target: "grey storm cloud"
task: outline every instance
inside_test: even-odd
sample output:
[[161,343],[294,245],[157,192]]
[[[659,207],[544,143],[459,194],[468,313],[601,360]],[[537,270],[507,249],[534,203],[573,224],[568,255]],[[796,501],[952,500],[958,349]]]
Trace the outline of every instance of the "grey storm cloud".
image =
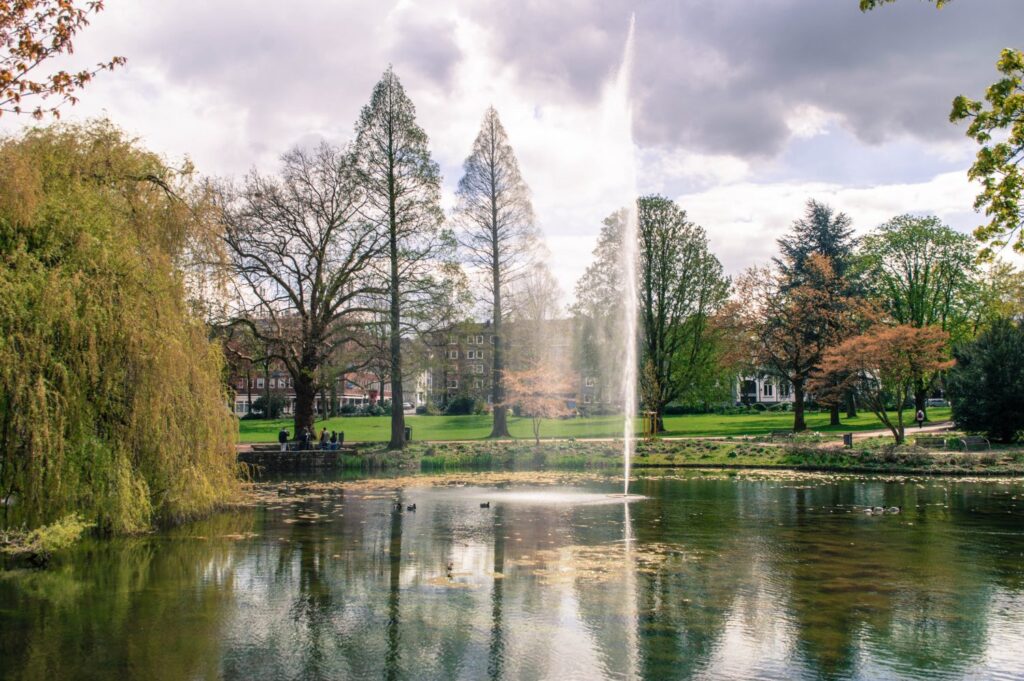
[[[456,0],[442,4],[400,2],[396,0],[351,0],[344,3],[297,0],[287,3],[183,0],[179,2],[135,5],[132,28],[106,36],[116,41],[116,52],[128,56],[130,64],[156,65],[172,82],[206,90],[243,112],[250,137],[258,147],[276,131],[292,130],[296,119],[327,121],[315,133],[346,137],[375,82],[390,62],[411,89],[453,94],[455,67],[464,59],[457,40],[458,21],[468,21],[487,31],[487,48],[539,108],[546,102],[594,103],[620,60],[631,12],[637,16],[634,86],[636,142],[645,147],[682,147],[695,152],[732,154],[744,158],[775,157],[792,134],[786,120],[800,107],[815,107],[833,115],[860,141],[873,145],[905,134],[927,142],[963,139],[963,132],[947,122],[951,98],[960,93],[979,97],[996,76],[994,65],[1001,47],[1023,47],[1024,0],[954,0],[941,10],[919,0],[903,0],[866,14],[859,12],[857,0],[639,0],[633,4],[594,0],[491,2]],[[111,5],[105,13],[114,17],[119,7]]]
[[[838,116],[860,140],[875,144],[893,135],[908,134],[927,141],[948,140],[963,134],[947,122],[951,99],[962,92],[977,97],[996,76],[994,65],[1001,47],[1022,46],[1024,6],[1023,0],[957,0],[938,11],[929,4],[907,0],[864,14],[857,9],[857,0],[685,0],[646,0],[635,4],[637,28],[634,90],[637,100],[636,133],[643,145],[682,145],[695,150],[744,156],[770,156],[781,150],[789,136],[786,117],[797,105],[813,106]],[[631,8],[614,2],[596,4],[529,2],[475,14],[494,29],[500,54],[519,68],[520,77],[581,98],[595,98],[619,59]]]

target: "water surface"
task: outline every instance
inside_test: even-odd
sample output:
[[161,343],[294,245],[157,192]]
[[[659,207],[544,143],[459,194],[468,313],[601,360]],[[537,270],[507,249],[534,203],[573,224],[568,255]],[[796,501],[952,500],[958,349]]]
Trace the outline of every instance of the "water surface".
[[[89,541],[46,572],[4,572],[0,578],[0,677],[7,679],[481,679],[713,679],[726,678],[889,679],[1024,678],[1024,486],[1020,482],[818,476],[697,473],[639,476],[629,488],[645,498],[623,503],[621,479],[585,474],[490,474],[421,479],[399,490],[396,481],[278,483],[261,486],[252,506],[167,532],[114,541]],[[867,515],[868,506],[903,506],[900,514]]]

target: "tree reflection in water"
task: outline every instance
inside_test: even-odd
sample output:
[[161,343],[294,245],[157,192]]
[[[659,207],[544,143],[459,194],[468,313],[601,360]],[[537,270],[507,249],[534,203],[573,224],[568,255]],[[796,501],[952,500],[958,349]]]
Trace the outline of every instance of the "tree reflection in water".
[[[1024,669],[1024,539],[1021,483],[698,475],[648,475],[634,489],[647,499],[633,504],[570,503],[574,492],[617,492],[618,479],[586,475],[568,482],[560,503],[493,501],[491,509],[479,509],[481,499],[501,497],[493,488],[412,486],[403,490],[354,484],[268,494],[257,508],[229,513],[165,533],[120,540],[88,542],[44,572],[7,572],[0,575],[0,653],[4,678],[390,678],[701,678],[705,676],[830,679],[995,677]],[[871,517],[858,510],[871,505],[903,505],[899,516]],[[415,501],[416,514],[395,510]],[[526,478],[515,489],[528,491],[534,483]]]

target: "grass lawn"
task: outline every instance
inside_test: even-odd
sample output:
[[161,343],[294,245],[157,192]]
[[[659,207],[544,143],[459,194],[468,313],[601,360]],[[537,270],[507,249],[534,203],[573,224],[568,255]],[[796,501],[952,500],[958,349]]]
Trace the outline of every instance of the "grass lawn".
[[[792,427],[793,415],[789,413],[766,413],[727,415],[706,414],[665,417],[666,436],[722,436],[763,435],[775,430],[786,430]],[[486,438],[490,431],[491,416],[423,416],[406,416],[406,424],[411,427],[414,441],[435,440],[476,440]],[[559,420],[546,420],[541,426],[541,437],[558,438],[618,437],[622,431],[621,417],[608,416]],[[383,442],[390,439],[390,417],[361,417],[349,416],[317,421],[317,428],[344,431],[346,442]],[[843,419],[842,426],[828,427],[829,413],[807,412],[806,417],[809,430],[826,433],[871,430],[883,428],[873,414],[865,412],[855,419]],[[289,419],[267,421],[240,420],[240,442],[275,442],[281,426],[292,432],[293,422]],[[532,424],[529,419],[510,417],[510,430],[514,438],[532,438]],[[949,408],[930,409],[930,416],[933,421],[950,419]],[[914,413],[908,409],[903,418],[911,419]]]

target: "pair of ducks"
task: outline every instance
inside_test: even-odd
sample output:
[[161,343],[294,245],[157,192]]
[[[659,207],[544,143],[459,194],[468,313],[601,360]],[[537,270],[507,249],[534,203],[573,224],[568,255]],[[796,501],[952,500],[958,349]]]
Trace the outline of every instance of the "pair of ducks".
[[897,514],[902,511],[902,507],[898,506],[886,507],[877,506],[873,507],[869,507],[865,509],[865,513],[869,515],[880,515],[888,513]]

